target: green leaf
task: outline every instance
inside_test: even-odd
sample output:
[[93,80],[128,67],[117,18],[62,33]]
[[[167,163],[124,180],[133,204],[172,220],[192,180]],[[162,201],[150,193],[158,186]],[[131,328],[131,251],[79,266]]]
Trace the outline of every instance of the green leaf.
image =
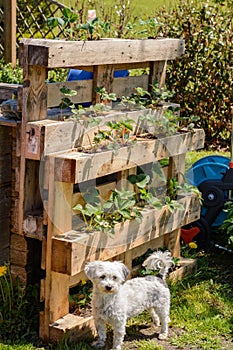
[[128,181],[132,184],[136,184],[136,183],[138,180],[138,175],[132,174],[133,175],[129,175],[127,178]]
[[[150,180],[150,176],[148,175],[146,175],[142,180],[136,183],[139,188],[143,188],[148,184]],[[140,180],[140,175],[143,175],[141,174],[137,176],[139,177]]]
[[65,21],[61,18],[57,17],[52,17],[47,20],[47,25],[52,28],[54,28],[58,26],[59,25],[63,27],[65,25]]
[[64,9],[63,7],[62,13],[64,20],[67,22],[73,23],[74,22],[78,19],[78,15],[76,14],[70,9],[66,7]]
[[83,207],[81,204],[78,204],[73,207],[74,210],[78,210],[82,212],[84,208]]
[[77,91],[75,90],[70,89],[65,86],[64,85],[61,89],[60,87],[60,92],[64,94],[66,96],[73,96],[77,95]]
[[87,203],[98,204],[101,202],[100,199],[100,194],[98,189],[94,187],[91,187],[83,196],[84,199]]

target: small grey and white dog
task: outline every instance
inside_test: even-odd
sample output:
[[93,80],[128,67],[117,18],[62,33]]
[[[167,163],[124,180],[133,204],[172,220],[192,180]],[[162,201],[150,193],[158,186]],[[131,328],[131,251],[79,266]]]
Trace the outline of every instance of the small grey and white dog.
[[166,339],[168,335],[168,329],[170,305],[170,293],[165,280],[169,268],[173,265],[173,261],[170,252],[163,252],[159,251],[152,254],[144,261],[143,265],[151,270],[159,270],[159,276],[149,275],[145,277],[139,277],[126,281],[129,271],[123,263],[118,261],[96,261],[88,263],[85,267],[86,276],[93,282],[92,310],[95,324],[98,334],[98,339],[93,345],[97,347],[103,347],[106,340],[106,324],[112,325],[114,334],[113,345],[113,350],[120,350],[124,339],[126,325],[127,319],[137,315],[143,311],[148,310],[156,326],[161,325],[161,331],[159,335],[160,340]]

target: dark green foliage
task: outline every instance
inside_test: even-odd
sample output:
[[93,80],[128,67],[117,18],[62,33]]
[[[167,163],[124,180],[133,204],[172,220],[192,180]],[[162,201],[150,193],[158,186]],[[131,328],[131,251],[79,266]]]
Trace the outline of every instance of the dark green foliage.
[[23,80],[22,73],[22,69],[18,67],[18,65],[17,64],[15,68],[13,68],[11,63],[6,64],[2,58],[0,61],[0,82],[5,83],[14,84],[18,83],[22,83],[22,78]]
[[37,339],[37,331],[39,319],[39,285],[23,287],[20,281],[17,279],[13,282],[8,265],[6,272],[2,271],[5,267],[1,266],[0,279],[0,341],[14,342],[19,341],[32,341]]
[[219,1],[215,3],[207,1],[187,0],[180,0],[175,8],[170,12],[164,11],[160,13],[160,19],[163,23],[159,32],[165,37],[184,38],[185,42],[186,52],[183,58],[170,62],[168,67],[167,82],[167,87],[175,91],[174,101],[181,104],[181,115],[185,116],[196,115],[200,117],[200,124],[204,129],[206,133],[206,142],[207,146],[217,146],[221,147],[229,146],[230,140],[231,125],[233,98],[233,40],[233,2],[228,0],[226,1]]
[[229,246],[229,248],[233,249],[233,202],[231,201],[230,201],[225,204],[225,210],[227,214],[225,219],[220,229],[221,229],[222,233],[224,234],[226,242]]

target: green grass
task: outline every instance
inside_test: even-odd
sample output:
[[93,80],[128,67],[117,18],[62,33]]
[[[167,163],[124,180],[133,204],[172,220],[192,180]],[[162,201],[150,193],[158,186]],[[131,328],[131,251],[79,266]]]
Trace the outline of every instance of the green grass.
[[224,152],[212,151],[201,150],[197,151],[194,151],[186,153],[186,170],[188,170],[191,166],[193,164],[200,159],[205,157],[215,155],[219,155],[224,156],[230,158],[230,152]]
[[[195,349],[212,350],[231,349],[230,337],[232,330],[232,324],[233,292],[231,287],[233,282],[233,277],[230,264],[231,262],[231,257],[218,251],[215,255],[203,255],[198,257],[198,268],[196,273],[185,278],[181,281],[170,285],[171,295],[171,312],[170,335],[168,342],[159,342],[156,335],[157,329],[150,327],[151,321],[149,314],[145,312],[139,316],[128,321],[127,328],[127,333],[124,345],[123,350],[135,349],[144,350],[165,350],[170,349]],[[17,345],[5,345],[0,343],[0,350],[84,350],[91,350],[90,342],[81,342],[70,344],[65,340],[57,345],[44,347],[35,347],[31,344]],[[152,333],[144,333],[148,331]]]
[[[226,348],[222,346],[224,340],[229,347],[225,349],[231,348],[230,342],[232,331],[232,322],[233,292],[231,286],[233,280],[233,276],[231,271],[227,264],[220,268],[218,267],[219,261],[224,261],[224,255],[218,252],[216,257],[215,255],[207,256],[202,256],[198,258],[198,269],[196,273],[170,286],[171,294],[171,321],[170,325],[173,331],[169,340],[170,345],[176,346],[181,349],[212,349],[219,350]],[[128,322],[128,333],[133,336],[138,335],[142,325],[150,324],[150,317],[146,312],[138,317],[133,319]],[[151,345],[149,340],[147,349],[145,340],[144,341],[145,349],[149,350]]]
[[230,339],[231,326],[230,322],[232,313],[232,304],[226,295],[226,291],[230,292],[230,288],[214,281],[211,279],[192,286],[184,285],[182,292],[178,286],[174,289],[172,289],[173,299],[173,305],[171,315],[172,323],[171,325],[179,328],[183,331],[177,336],[170,339],[170,341],[173,345],[180,346],[185,346],[210,349],[222,349],[222,336],[229,337]]
[[[140,17],[141,14],[147,14],[149,18],[153,13],[154,12],[163,6],[167,6],[165,7],[168,8],[174,3],[174,0],[148,0],[144,1],[136,0],[131,0],[132,8],[134,12],[134,13]],[[74,7],[75,1],[77,0],[60,0],[60,3],[62,3],[70,7]],[[112,5],[114,3],[110,0],[106,0],[102,2],[100,0],[100,4],[101,3]],[[92,9],[91,7],[88,9]]]
[[2,344],[0,342],[0,350],[35,350],[35,347],[31,344],[16,345],[12,345]]

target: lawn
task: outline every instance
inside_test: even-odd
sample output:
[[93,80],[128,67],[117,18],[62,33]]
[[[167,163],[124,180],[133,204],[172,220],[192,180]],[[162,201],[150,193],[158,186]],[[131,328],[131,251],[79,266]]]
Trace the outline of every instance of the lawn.
[[[202,254],[198,256],[198,267],[196,272],[181,281],[170,285],[171,295],[171,320],[168,341],[158,341],[158,329],[151,326],[151,320],[148,313],[145,312],[139,316],[128,321],[126,334],[123,350],[170,350],[181,349],[186,350],[195,349],[212,350],[233,349],[231,334],[232,330],[233,286],[233,277],[232,270],[233,266],[232,255],[220,251],[216,251],[210,254]],[[95,349],[90,346],[90,341],[70,344],[65,341],[56,345],[45,346],[38,343],[36,346],[30,343],[25,344],[11,345],[0,343],[0,350],[88,350]],[[192,257],[196,256],[195,251],[190,251],[185,248],[182,253],[186,256]],[[112,333],[109,329],[108,345],[105,349],[110,349]]]
[[[170,0],[163,0],[165,1],[159,0],[146,0],[142,1],[138,0],[131,0],[132,7],[137,15],[146,14],[150,17],[153,13],[155,11],[165,5],[168,9],[174,1]],[[75,5],[76,0],[60,0],[60,3],[62,3],[71,7]],[[100,4],[113,4],[112,0],[107,0],[103,1],[103,0],[98,2],[98,6]]]

